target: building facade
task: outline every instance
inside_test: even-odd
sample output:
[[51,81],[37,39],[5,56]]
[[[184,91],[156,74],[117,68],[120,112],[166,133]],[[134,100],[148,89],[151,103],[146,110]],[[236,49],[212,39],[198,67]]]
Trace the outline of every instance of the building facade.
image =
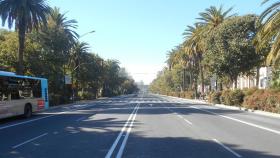
[[[269,83],[272,75],[272,71],[271,67],[261,67],[259,70],[259,82],[258,86],[257,83],[256,76],[239,76],[237,80],[237,88],[240,89],[248,88],[257,87],[260,89],[265,89],[269,87]],[[234,83],[232,86],[233,90],[234,88]]]

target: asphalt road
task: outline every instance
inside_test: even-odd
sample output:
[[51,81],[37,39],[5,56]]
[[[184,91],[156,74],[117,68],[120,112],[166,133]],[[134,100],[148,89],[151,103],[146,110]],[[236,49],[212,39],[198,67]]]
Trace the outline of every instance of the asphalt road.
[[280,158],[280,119],[262,116],[250,113],[219,108],[173,98],[149,94],[138,94],[105,99],[68,107],[59,108],[40,113],[29,119],[13,118],[0,121],[0,158],[92,158],[97,157],[152,158],[236,158],[240,157],[253,158]]

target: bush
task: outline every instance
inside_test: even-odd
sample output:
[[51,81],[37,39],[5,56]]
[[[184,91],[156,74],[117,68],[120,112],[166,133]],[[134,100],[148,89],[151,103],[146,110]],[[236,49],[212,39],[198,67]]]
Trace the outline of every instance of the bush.
[[244,100],[245,94],[240,90],[239,89],[232,91],[230,94],[230,95],[232,103],[231,105],[236,105],[241,106]]
[[78,97],[79,96],[81,100],[87,100],[96,99],[96,95],[94,93],[86,91],[82,92],[83,91],[79,91],[78,93]]
[[221,103],[220,99],[221,95],[221,92],[220,92],[212,91],[214,92],[210,92],[207,99],[208,99],[208,102],[215,104],[220,104]]
[[193,91],[185,91],[184,94],[184,98],[190,99],[194,99],[194,95],[195,96]]
[[259,89],[256,87],[252,87],[254,88],[247,88],[243,89],[243,92],[245,96],[250,96],[251,95]]
[[270,112],[279,113],[280,113],[280,92],[275,90],[256,90],[252,95],[248,96],[245,97],[243,104],[243,106],[250,109],[266,111]]
[[244,98],[245,94],[240,90],[239,89],[235,90],[232,90],[234,91],[228,90],[224,90],[222,93],[220,98],[221,102],[222,103],[228,105],[238,105],[238,106],[242,105]]
[[220,100],[222,104],[231,105],[232,103],[230,97],[230,92],[232,91],[228,90],[223,90],[225,91],[222,91],[220,98]]
[[49,100],[50,106],[55,106],[68,103],[70,102],[69,98],[66,96],[62,96],[64,95],[51,93],[49,95]]

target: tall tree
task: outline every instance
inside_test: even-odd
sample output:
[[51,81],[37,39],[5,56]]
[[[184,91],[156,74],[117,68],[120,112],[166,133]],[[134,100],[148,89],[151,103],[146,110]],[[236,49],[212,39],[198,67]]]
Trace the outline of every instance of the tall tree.
[[30,32],[34,29],[38,29],[41,23],[45,25],[47,21],[46,19],[50,9],[48,5],[45,0],[0,0],[0,14],[2,21],[2,25],[4,26],[7,20],[8,24],[8,27],[11,28],[15,22],[15,27],[18,32],[18,39],[19,43],[18,52],[18,62],[17,73],[19,74],[23,74],[24,72],[23,57],[25,45],[25,33]]
[[[198,67],[201,77],[202,93],[204,93],[204,75],[202,62],[202,56],[204,51],[203,48],[203,33],[205,28],[206,27],[198,23],[193,26],[188,26],[188,27],[183,34],[184,36],[185,34],[185,39],[186,39],[183,45],[184,45],[185,52],[191,57],[193,67]],[[197,85],[198,77],[196,76],[194,76],[195,84],[195,91],[197,91]]]
[[252,42],[257,30],[256,22],[258,17],[254,15],[247,15],[245,16],[235,17],[227,20],[211,33],[207,39],[207,52],[205,57],[205,61],[209,67],[211,72],[218,75],[221,78],[226,76],[230,79],[231,83],[236,82],[235,87],[237,87],[237,79],[238,75],[242,74],[247,74],[254,68],[259,64],[262,57],[256,53],[256,50]]
[[90,53],[89,52],[89,45],[87,43],[83,42],[76,42],[73,47],[71,52],[70,63],[69,61],[70,67],[69,65],[71,75],[72,77],[72,84],[74,84],[74,75],[76,80],[75,84],[78,91],[79,87],[78,83],[80,79],[81,81],[81,76],[78,74],[80,74],[81,66],[85,64],[91,64],[89,63],[82,63],[83,56],[85,59],[86,54]]
[[200,21],[198,22],[199,24],[207,26],[207,30],[208,32],[211,31],[219,25],[226,19],[235,15],[236,14],[229,15],[233,8],[232,7],[224,11],[222,6],[221,6],[218,8],[214,6],[211,6],[208,8],[204,10],[206,11],[199,13],[200,17],[198,18],[196,18]]
[[[230,14],[233,8],[232,7],[226,10],[223,9],[223,5],[218,8],[214,6],[210,6],[209,8],[205,9],[205,11],[199,13],[200,18],[196,18],[199,20],[198,24],[204,26],[202,33],[200,33],[200,36],[204,36],[202,38],[202,48],[204,53],[206,52],[205,47],[207,44],[207,42],[205,41],[209,34],[212,32],[221,24],[227,19],[236,15],[237,14]],[[200,66],[203,66],[199,69],[201,69],[201,77],[202,83],[204,84],[204,73],[202,70],[204,67],[208,67],[203,65],[201,62]],[[202,61],[203,54],[200,55]],[[202,87],[204,90],[204,85]]]
[[[270,51],[267,58],[267,63],[270,65],[275,65],[279,64],[280,56],[280,2],[278,1],[277,1],[273,3],[260,15],[260,20],[263,24],[257,35],[258,41],[258,49],[261,49],[269,44],[272,44],[271,47]],[[264,0],[262,4],[265,4],[271,0]]]

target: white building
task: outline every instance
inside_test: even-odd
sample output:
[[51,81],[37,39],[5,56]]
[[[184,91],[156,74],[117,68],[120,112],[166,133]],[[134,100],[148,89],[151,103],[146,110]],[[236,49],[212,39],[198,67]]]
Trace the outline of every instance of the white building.
[[[240,89],[248,88],[257,87],[260,89],[264,89],[269,87],[269,82],[271,78],[272,72],[272,71],[271,67],[261,67],[259,70],[259,84],[257,85],[256,77],[254,76],[239,76],[237,80],[237,88]],[[232,87],[234,88],[234,83]]]

